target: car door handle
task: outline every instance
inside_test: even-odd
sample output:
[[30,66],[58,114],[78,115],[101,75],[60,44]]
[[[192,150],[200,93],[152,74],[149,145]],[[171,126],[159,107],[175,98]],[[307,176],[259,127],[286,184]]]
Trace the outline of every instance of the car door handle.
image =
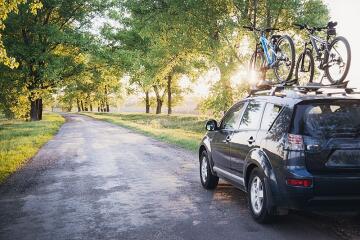
[[231,137],[229,136],[226,137],[226,142],[230,142],[231,141]]
[[250,144],[253,144],[255,141],[256,140],[252,137],[251,136],[248,140],[249,145]]

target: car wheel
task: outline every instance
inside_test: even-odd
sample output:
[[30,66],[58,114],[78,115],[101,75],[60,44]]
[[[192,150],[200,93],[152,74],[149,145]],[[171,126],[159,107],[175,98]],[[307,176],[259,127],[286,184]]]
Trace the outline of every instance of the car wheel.
[[265,223],[270,221],[273,216],[271,209],[268,209],[268,195],[266,191],[265,183],[264,178],[265,180],[265,175],[263,171],[259,168],[255,168],[252,172],[249,180],[248,187],[248,205],[250,209],[252,215],[255,220],[260,223]]
[[219,179],[217,176],[213,175],[211,171],[210,164],[206,151],[205,151],[201,154],[200,161],[200,178],[202,186],[206,189],[215,189],[218,183]]

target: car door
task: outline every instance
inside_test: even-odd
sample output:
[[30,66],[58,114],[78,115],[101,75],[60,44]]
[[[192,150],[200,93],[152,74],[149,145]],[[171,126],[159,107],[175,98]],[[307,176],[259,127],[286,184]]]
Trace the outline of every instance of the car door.
[[240,117],[244,107],[244,103],[240,103],[233,106],[225,115],[220,123],[219,130],[215,133],[213,138],[211,142],[212,156],[213,161],[215,166],[220,168],[224,170],[230,170],[230,149],[229,142],[234,131],[238,126],[240,121]]
[[231,172],[240,177],[243,177],[243,173],[244,163],[246,157],[251,149],[258,146],[257,135],[259,128],[265,104],[265,102],[260,101],[250,100],[242,116],[238,129],[234,130],[230,142],[230,166]]

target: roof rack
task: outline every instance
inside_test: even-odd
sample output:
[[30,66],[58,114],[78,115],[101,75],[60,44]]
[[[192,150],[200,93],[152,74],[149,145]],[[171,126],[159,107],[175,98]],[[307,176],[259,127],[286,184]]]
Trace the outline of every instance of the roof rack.
[[311,83],[305,86],[296,85],[292,85],[282,84],[273,85],[265,81],[261,81],[256,87],[256,89],[252,89],[248,97],[259,95],[265,95],[274,96],[279,93],[280,93],[286,89],[289,89],[303,94],[307,94],[313,92],[316,94],[323,94],[326,89],[330,90],[331,89],[336,90],[334,89],[344,90],[340,92],[331,92],[325,94],[328,96],[339,94],[345,95],[350,94],[360,94],[360,92],[355,92],[356,88],[351,88],[347,87],[349,82],[347,81],[340,84],[334,85],[326,85]]

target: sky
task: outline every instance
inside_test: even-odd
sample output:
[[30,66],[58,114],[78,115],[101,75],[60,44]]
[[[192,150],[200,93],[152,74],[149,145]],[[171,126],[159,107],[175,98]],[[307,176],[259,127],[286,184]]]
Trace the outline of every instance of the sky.
[[350,86],[360,88],[360,30],[360,0],[323,0],[328,6],[330,11],[331,21],[337,21],[338,23],[337,29],[338,35],[344,36],[349,41],[351,48],[352,54],[352,60],[349,73],[347,78],[350,82],[349,81]]

